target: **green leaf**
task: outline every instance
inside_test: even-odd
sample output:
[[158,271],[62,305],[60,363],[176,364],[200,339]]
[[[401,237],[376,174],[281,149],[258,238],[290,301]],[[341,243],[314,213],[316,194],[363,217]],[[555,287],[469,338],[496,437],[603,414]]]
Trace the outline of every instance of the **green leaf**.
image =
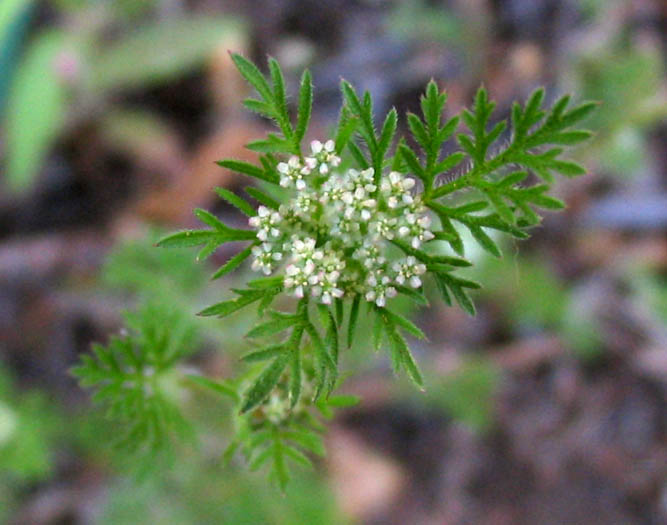
[[390,147],[396,131],[397,123],[397,113],[395,108],[392,108],[387,115],[384,122],[378,144],[378,156],[383,159]]
[[335,314],[335,322],[337,326],[341,326],[344,318],[344,303],[343,299],[336,298],[334,302]]
[[237,68],[241,74],[257,91],[267,102],[273,102],[273,94],[271,89],[264,76],[257,68],[254,64],[239,54],[233,52],[231,56]]
[[424,119],[431,132],[438,129],[440,124],[440,120],[447,98],[446,92],[440,93],[439,89],[435,81],[432,78],[427,85],[425,95],[422,96],[420,102]]
[[250,471],[255,471],[259,469],[263,465],[273,456],[273,445],[264,449],[258,454],[249,462],[248,467]]
[[238,230],[229,228],[223,231],[207,230],[187,230],[175,233],[165,237],[157,242],[157,246],[164,247],[191,247],[212,242],[220,244],[233,241],[256,240],[256,232],[249,230]]
[[297,123],[295,134],[295,138],[298,143],[302,141],[307,131],[312,109],[313,95],[312,77],[309,71],[305,70],[301,78],[299,96]]
[[328,348],[334,362],[337,363],[339,354],[339,341],[338,328],[335,321],[333,314],[328,308],[327,311],[329,318],[329,324],[326,335],[325,344]]
[[335,150],[338,155],[342,153],[357,129],[359,122],[358,117],[351,117],[346,114],[346,108],[342,107],[338,125],[335,135]]
[[313,400],[317,400],[323,391],[327,397],[335,385],[337,374],[337,366],[328,352],[315,326],[308,322],[305,325],[305,329],[310,338],[313,345],[314,356],[316,361],[315,371],[317,382]]
[[273,362],[265,368],[253,384],[244,394],[243,398],[244,400],[241,409],[241,413],[245,413],[254,408],[263,402],[277,384],[281,376],[289,361],[289,356],[286,354],[282,354],[275,358]]
[[197,316],[212,316],[225,317],[248,305],[261,299],[266,295],[266,290],[250,290],[235,299],[221,302],[208,307],[198,313]]
[[394,285],[394,288],[400,293],[405,295],[411,299],[418,304],[424,306],[429,306],[429,302],[423,294],[416,290],[409,287],[398,285]]
[[[302,448],[311,452],[319,456],[324,457],[325,453],[325,448],[321,437],[314,433],[308,430],[290,430],[282,433],[284,438],[298,445]],[[329,402],[332,398],[338,396],[332,396],[326,401]]]
[[363,103],[358,97],[353,87],[346,80],[341,80],[341,88],[345,101],[353,116],[358,117],[361,125],[357,130],[366,143],[368,147],[374,165],[376,178],[380,176],[382,166],[378,165],[378,161],[382,160],[378,155],[378,143],[373,122],[372,105],[370,94],[365,92]]
[[226,168],[232,171],[244,174],[266,182],[278,184],[279,178],[276,173],[268,172],[257,166],[243,161],[231,159],[227,159],[216,162],[220,166]]
[[263,153],[282,153],[297,154],[292,141],[272,133],[269,133],[266,139],[256,140],[246,144],[246,148],[252,151]]
[[383,309],[383,315],[390,319],[392,323],[399,326],[415,337],[419,339],[425,339],[426,337],[422,330],[409,320],[401,315],[394,313],[386,309]]
[[230,229],[225,225],[216,217],[211,213],[206,210],[197,207],[194,211],[194,215],[202,222],[210,226],[216,230],[221,231],[225,231]]
[[254,187],[250,186],[245,188],[246,193],[247,193],[257,201],[271,209],[278,210],[279,206],[280,206],[279,202],[270,196]]
[[236,195],[232,192],[224,188],[220,187],[216,187],[215,190],[218,195],[219,196],[230,204],[249,217],[254,217],[257,213],[251,205],[247,201],[240,197]]
[[277,334],[301,322],[301,317],[291,317],[281,318],[258,325],[249,331],[245,336],[249,338],[255,338],[268,336]]
[[355,334],[356,334],[356,328],[358,319],[361,296],[358,294],[354,296],[349,316],[347,338],[347,347],[349,348],[352,346]]
[[280,67],[277,61],[273,58],[269,58],[269,66],[273,90],[273,104],[276,110],[276,120],[286,138],[292,137],[293,131],[289,118],[286,95],[284,78]]
[[0,6],[0,43],[6,42],[7,36],[10,31],[12,26],[16,21],[23,11],[23,14],[29,6],[34,3],[34,0],[4,0]]
[[361,169],[369,169],[370,165],[369,161],[368,161],[358,145],[353,141],[349,141],[347,145],[350,152],[356,161],[359,165]]
[[23,192],[30,188],[54,141],[65,122],[68,97],[62,79],[58,77],[55,65],[57,57],[62,54],[76,55],[77,50],[69,43],[65,33],[53,30],[41,33],[32,42],[18,67],[11,84],[7,108],[6,133],[6,183],[11,192]]
[[439,174],[447,172],[457,166],[462,162],[465,157],[465,154],[461,152],[456,152],[446,157],[441,161],[434,166],[433,170],[435,174]]
[[360,397],[353,395],[335,395],[330,397],[325,401],[328,406],[336,408],[345,408],[355,406],[360,402]]
[[503,199],[502,195],[492,192],[486,192],[489,200],[501,218],[511,224],[515,224],[515,217],[514,213],[506,203]]
[[7,101],[8,90],[14,74],[17,61],[22,48],[24,35],[30,24],[33,6],[36,2],[32,0],[3,0],[0,4],[0,118],[4,118]]
[[430,146],[430,138],[428,132],[426,128],[418,116],[413,113],[408,113],[407,116],[408,124],[411,132],[413,136],[417,142],[424,150],[428,150]]
[[473,302],[465,291],[465,287],[472,288],[479,286],[474,283],[459,279],[447,274],[441,273],[436,275],[436,282],[437,282],[444,299],[448,304],[451,304],[451,300],[449,297],[448,290],[453,295],[459,305],[468,313],[473,317],[475,314],[475,307]]
[[240,400],[239,396],[235,388],[225,381],[216,381],[199,375],[189,374],[185,376],[187,380],[207,389],[222,395],[228,397],[237,402]]
[[[301,394],[302,380],[302,373],[301,354],[298,344],[290,350],[291,355],[290,360],[290,379],[289,388],[290,408],[294,408],[298,402]],[[300,333],[299,338],[300,340]]]
[[271,345],[255,351],[248,353],[241,357],[241,360],[245,362],[254,362],[266,360],[270,359],[274,357],[287,351],[286,345],[282,344],[278,344],[274,345]]
[[582,175],[586,173],[586,170],[580,165],[574,162],[570,161],[552,161],[553,170],[554,169],[563,175],[570,177],[574,177]]
[[309,458],[297,449],[296,449],[287,445],[284,449],[284,454],[297,463],[305,467],[309,468],[313,467],[312,463]]
[[402,157],[406,163],[410,171],[411,172],[426,183],[428,183],[430,179],[426,174],[424,170],[420,164],[418,159],[416,155],[411,148],[404,144],[399,145],[399,151]]
[[377,310],[373,325],[372,337],[372,341],[373,347],[376,352],[381,348],[382,344],[384,326],[384,322],[381,314]]
[[468,225],[469,229],[471,233],[475,239],[486,251],[490,253],[496,257],[501,257],[501,252],[496,243],[484,231],[481,227],[476,226],[472,225]]
[[386,330],[392,346],[392,360],[395,372],[398,373],[402,367],[406,372],[411,380],[423,391],[423,379],[420,371],[411,353],[407,344],[404,339],[397,330],[391,318],[385,315],[386,311],[383,314]]
[[272,105],[266,102],[259,100],[250,98],[246,98],[243,102],[244,107],[251,111],[271,119],[275,119],[277,115],[275,110]]
[[206,259],[215,252],[219,245],[217,242],[209,242],[200,250],[196,257],[196,261],[202,261]]
[[231,272],[239,266],[251,255],[253,246],[256,244],[252,244],[243,250],[238,253],[230,259],[213,274],[212,278],[213,280],[217,279],[226,274]]
[[282,288],[284,277],[280,275],[276,275],[278,276],[263,277],[251,280],[247,284],[250,288],[261,289],[278,288]]
[[284,453],[284,448],[281,441],[275,440],[273,448],[273,468],[272,473],[279,485],[280,489],[284,491],[289,481],[289,476],[285,462]]

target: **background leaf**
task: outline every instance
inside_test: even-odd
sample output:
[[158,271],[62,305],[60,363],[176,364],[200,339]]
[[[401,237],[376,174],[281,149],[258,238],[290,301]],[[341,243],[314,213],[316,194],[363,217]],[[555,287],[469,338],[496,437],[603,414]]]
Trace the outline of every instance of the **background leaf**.
[[37,38],[27,52],[17,72],[10,91],[7,118],[7,158],[6,171],[7,183],[11,191],[18,192],[24,191],[30,186],[50,147],[64,123],[67,99],[64,86],[57,77],[55,64],[58,54],[66,50],[67,39],[65,34],[59,31],[50,31]]
[[111,45],[102,49],[93,60],[90,76],[92,88],[99,90],[150,86],[167,81],[203,64],[216,48],[226,41],[237,39],[243,35],[243,25],[236,19],[228,17],[193,17],[186,19],[174,19],[143,28]]
[[27,28],[30,18],[33,0],[3,0],[0,4],[0,116],[3,114],[7,93],[14,70],[15,63],[22,39]]

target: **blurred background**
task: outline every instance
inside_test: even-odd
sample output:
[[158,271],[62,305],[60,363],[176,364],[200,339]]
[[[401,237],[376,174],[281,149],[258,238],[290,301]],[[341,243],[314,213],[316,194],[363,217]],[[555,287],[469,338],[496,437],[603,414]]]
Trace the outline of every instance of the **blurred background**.
[[[665,524],[667,515],[667,4],[659,0],[303,0],[0,0],[0,523],[23,524],[508,524]],[[506,117],[512,101],[545,84],[550,101],[566,91],[603,104],[587,124],[597,137],[573,153],[590,174],[559,183],[554,192],[569,205],[565,213],[549,214],[528,242],[514,243],[502,238],[506,255],[500,261],[468,245],[476,265],[468,274],[485,285],[475,296],[477,317],[439,303],[412,316],[430,337],[428,343],[410,341],[427,376],[426,394],[393,377],[384,355],[369,357],[365,344],[343,356],[343,369],[355,371],[342,390],[362,396],[362,404],[344,411],[329,425],[326,457],[313,472],[299,472],[284,496],[238,462],[223,467],[219,458],[231,436],[229,406],[196,394],[182,401],[199,433],[199,446],[179,448],[176,462],[135,479],[129,459],[108,445],[114,429],[67,372],[94,341],[104,342],[123,325],[122,311],[147,300],[171,304],[186,316],[224,297],[250,270],[210,283],[210,271],[232,253],[217,253],[212,263],[195,263],[193,251],[153,249],[155,236],[171,229],[194,226],[191,209],[205,206],[238,226],[244,219],[214,196],[213,186],[237,189],[248,181],[213,164],[223,157],[254,159],[242,145],[264,133],[268,124],[242,111],[240,102],[247,90],[229,61],[228,50],[241,52],[263,64],[268,53],[283,64],[292,93],[304,66],[314,71],[315,103],[311,138],[325,138],[340,106],[339,77],[374,94],[378,112],[417,110],[419,94],[431,76],[449,93],[448,114],[468,104],[479,83],[484,83]],[[229,321],[195,320],[200,342],[190,364],[215,377],[234,375],[250,314]]]

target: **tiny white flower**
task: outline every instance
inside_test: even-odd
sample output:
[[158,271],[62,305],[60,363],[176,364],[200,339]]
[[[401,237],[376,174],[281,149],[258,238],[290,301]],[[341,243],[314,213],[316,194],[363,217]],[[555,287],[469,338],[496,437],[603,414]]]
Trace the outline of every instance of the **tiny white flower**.
[[311,169],[308,164],[302,165],[298,156],[291,156],[287,163],[282,162],[277,165],[277,169],[280,175],[280,185],[285,188],[290,187],[293,183],[300,190],[304,189],[306,185],[303,177],[310,173]]
[[322,175],[326,175],[334,168],[340,165],[341,159],[335,153],[335,144],[333,140],[329,139],[323,144],[317,140],[311,141],[311,150],[312,156],[307,158],[305,162],[309,169],[313,170],[317,168],[319,173]]
[[311,150],[313,154],[317,154],[321,152],[323,148],[323,146],[321,142],[317,140],[315,140],[311,142]]
[[419,288],[423,284],[419,276],[426,272],[426,266],[418,261],[414,256],[409,256],[402,261],[397,261],[392,265],[392,269],[395,274],[394,279],[398,285],[402,285],[407,282],[414,288]]
[[371,167],[361,172],[362,178],[368,181],[372,181],[374,176],[374,168]]

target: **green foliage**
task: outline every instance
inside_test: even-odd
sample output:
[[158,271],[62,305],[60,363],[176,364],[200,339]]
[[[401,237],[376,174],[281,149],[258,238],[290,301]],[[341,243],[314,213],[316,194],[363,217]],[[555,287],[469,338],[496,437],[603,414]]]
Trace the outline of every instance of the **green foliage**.
[[[0,107],[4,106],[5,83],[9,86],[6,117],[7,139],[6,179],[9,190],[18,193],[28,190],[56,139],[68,124],[76,123],[76,119],[100,117],[110,121],[114,114],[112,95],[119,90],[153,86],[173,79],[202,65],[224,42],[241,38],[245,30],[240,20],[230,17],[176,17],[142,25],[129,35],[117,30],[118,18],[136,19],[150,2],[112,2],[108,9],[99,9],[95,2],[85,2],[78,5],[62,0],[58,4],[64,28],[41,31],[30,41],[14,67],[14,56],[20,49],[10,37],[19,40],[13,33],[24,29],[32,2],[24,0],[2,0],[0,7]],[[82,112],[70,111],[83,101],[89,110]],[[81,24],[76,20],[95,19],[95,24]],[[105,103],[90,104],[90,100],[101,100]],[[119,122],[104,122],[109,128]],[[136,4],[131,10],[129,4]]]
[[18,192],[25,191],[30,185],[33,177],[65,120],[67,98],[65,86],[57,74],[54,64],[59,54],[68,52],[66,35],[56,31],[43,32],[28,51],[16,73],[10,90],[7,117],[7,151],[6,180],[11,191]]
[[460,18],[455,13],[444,9],[440,6],[434,6],[425,1],[419,1],[398,3],[388,17],[388,25],[390,30],[399,37],[410,39],[417,39],[421,41],[437,41],[451,46],[464,47],[461,43],[465,41],[465,29]]
[[429,400],[435,406],[439,407],[452,418],[465,424],[477,432],[485,432],[493,425],[493,400],[501,378],[500,371],[491,361],[478,358],[472,358],[463,361],[457,369],[434,383],[433,391],[429,393]]
[[[573,127],[596,107],[592,102],[569,108],[570,96],[561,97],[551,108],[544,108],[544,90],[537,90],[524,105],[513,105],[510,122],[493,117],[494,106],[483,87],[478,91],[472,108],[453,118],[444,119],[446,97],[431,80],[421,101],[421,116],[407,115],[412,141],[397,137],[398,113],[392,108],[377,127],[370,93],[358,94],[348,82],[342,80],[343,107],[332,139],[323,143],[313,140],[309,157],[301,149],[312,111],[313,89],[309,72],[302,74],[294,116],[291,112],[282,71],[275,59],[268,60],[268,76],[246,58],[232,53],[233,62],[258,95],[245,101],[246,108],[272,120],[280,131],[247,145],[259,154],[257,165],[231,159],[218,162],[222,167],[256,178],[264,189],[246,188],[248,194],[263,205],[255,211],[248,201],[225,189],[217,188],[218,195],[248,217],[251,229],[232,229],[206,210],[196,209],[195,214],[209,229],[181,231],[159,240],[159,247],[202,247],[197,259],[205,259],[226,242],[246,242],[245,247],[214,273],[214,278],[230,272],[252,256],[252,269],[265,274],[232,291],[235,296],[200,310],[199,316],[226,318],[254,304],[260,319],[245,336],[254,348],[241,359],[251,367],[237,382],[218,381],[190,374],[185,382],[231,401],[236,409],[237,434],[225,456],[229,458],[239,449],[254,470],[267,465],[269,476],[283,488],[289,479],[288,464],[310,465],[308,454],[321,455],[320,424],[313,410],[328,418],[335,407],[345,406],[355,399],[331,395],[337,386],[341,334],[345,334],[348,348],[354,344],[360,326],[372,326],[372,344],[377,350],[386,343],[395,373],[403,371],[416,386],[423,390],[425,382],[405,337],[425,338],[423,331],[399,312],[400,296],[425,306],[424,281],[435,284],[447,305],[455,302],[472,315],[475,307],[468,293],[481,285],[456,273],[473,263],[466,257],[459,227],[466,228],[481,247],[497,257],[501,252],[488,229],[525,239],[528,228],[540,222],[536,209],[559,209],[563,204],[547,194],[556,172],[570,177],[583,174],[583,168],[561,157],[563,147],[584,141],[591,133]],[[96,360],[88,356],[76,371],[84,385],[101,387],[96,396],[110,405],[112,414],[123,418],[132,442],[156,449],[178,425],[187,426],[176,409],[167,404],[168,419],[157,419],[146,399],[169,403],[158,378],[174,370],[188,351],[156,350],[183,347],[184,342],[171,332],[179,323],[159,313],[141,317],[137,332],[96,349]],[[299,298],[294,312],[277,310],[272,306],[283,293]],[[297,188],[297,195],[290,200],[270,196],[265,187]],[[446,142],[455,137],[461,150],[442,157]],[[471,424],[482,427],[486,412],[471,415]],[[145,330],[161,334],[158,339],[142,339]],[[345,217],[356,220],[356,229],[343,223]],[[485,372],[473,384],[490,382]],[[461,120],[469,131],[456,134]],[[442,244],[451,248],[456,255],[443,253]],[[400,172],[412,174],[422,185],[405,176]],[[465,402],[454,399],[451,410]],[[439,228],[431,223],[431,215],[439,221]],[[142,372],[149,362],[151,375]]]
[[200,17],[176,18],[143,27],[108,46],[99,49],[93,58],[90,79],[90,90],[103,91],[150,86],[168,81],[202,65],[212,50],[231,38],[237,38],[242,31],[241,25],[235,19],[206,16]]
[[[235,440],[230,444],[225,455],[229,460],[238,449],[244,455],[251,470],[258,470],[266,465],[271,479],[284,491],[291,476],[288,465],[292,463],[307,468],[312,468],[312,462],[308,455],[324,456],[325,450],[321,435],[323,426],[310,408],[314,408],[325,418],[332,418],[334,409],[354,405],[358,400],[352,396],[331,396],[326,399],[322,398],[314,402],[307,398],[299,398],[297,402],[293,396],[292,385],[285,381],[277,382],[271,381],[277,388],[271,388],[270,398],[259,407],[255,404],[251,412],[247,400],[254,398],[246,394],[244,403],[237,418],[237,432]],[[287,363],[281,363],[277,368],[275,363],[283,357],[279,356],[263,371],[250,388],[252,391],[264,382],[268,369],[272,373]]]
[[560,337],[567,346],[578,357],[585,359],[599,358],[602,345],[600,321],[595,314],[595,301],[591,302],[591,294],[585,289],[572,289],[550,269],[545,260],[521,257],[512,260],[488,260],[478,268],[477,277],[486,284],[485,293],[487,298],[502,305],[508,316],[507,329],[551,331]]
[[7,36],[9,33],[12,25],[21,12],[26,10],[33,0],[6,0],[0,7],[0,42],[6,42]]
[[[250,110],[273,120],[281,131],[282,135],[269,134],[267,139],[255,141],[249,144],[247,148],[260,152],[267,153],[280,152],[301,155],[301,142],[306,132],[309,123],[312,105],[312,80],[308,70],[302,75],[299,93],[298,111],[296,127],[292,125],[289,114],[285,88],[285,82],[280,67],[275,59],[269,58],[270,79],[268,81],[254,64],[238,54],[232,54],[232,58],[239,71],[248,82],[259,93],[260,99],[249,98],[244,101],[244,105]],[[267,155],[262,161],[264,168],[276,165]],[[253,175],[247,171],[243,173]],[[274,181],[277,182],[277,174]]]
[[109,417],[121,422],[122,430],[117,437],[117,445],[131,453],[141,452],[155,455],[169,450],[168,444],[172,438],[187,438],[191,430],[188,422],[181,414],[178,403],[181,390],[173,371],[176,364],[195,349],[194,330],[189,319],[156,305],[147,305],[136,313],[127,315],[128,332],[112,338],[107,346],[93,345],[93,356],[83,355],[81,364],[72,369],[72,374],[79,379],[81,386],[96,389],[93,400],[105,406]]
[[50,476],[53,464],[53,448],[59,436],[59,428],[62,428],[63,423],[59,414],[53,411],[46,396],[41,391],[31,390],[19,393],[15,392],[11,381],[4,371],[0,369],[0,483],[6,478],[13,483],[33,483]]
[[103,280],[109,287],[143,293],[143,299],[156,300],[187,305],[192,299],[209,281],[206,271],[195,263],[190,254],[179,250],[156,250],[153,245],[159,236],[158,232],[151,232],[146,239],[128,241],[118,245],[108,256],[103,271]]
[[296,473],[290,481],[290,489],[286,494],[275,490],[263,480],[254,476],[248,476],[245,468],[239,468],[234,465],[221,469],[219,463],[209,458],[192,454],[183,456],[174,466],[173,471],[153,477],[139,485],[126,478],[121,477],[111,486],[98,522],[103,525],[134,525],[138,523],[148,523],[156,525],[170,525],[174,523],[239,524],[342,525],[349,523],[338,511],[332,492],[325,481],[314,473],[305,471]]
[[667,118],[667,96],[662,88],[665,69],[660,51],[649,46],[633,46],[624,40],[602,50],[576,58],[574,70],[578,83],[578,88],[585,96],[604,101],[600,109],[591,118],[590,127],[597,132],[593,148],[589,149],[605,170],[622,177],[630,177],[646,169],[648,130]]
[[[335,409],[355,405],[359,400],[353,396],[300,396],[301,388],[310,393],[316,388],[320,388],[315,363],[308,360],[301,364],[298,344],[304,328],[295,328],[285,344],[266,346],[245,355],[242,360],[250,363],[269,362],[262,368],[257,366],[237,382],[215,381],[200,376],[188,375],[187,380],[207,390],[212,394],[233,402],[237,409],[235,420],[236,434],[222,456],[229,462],[238,451],[244,456],[251,470],[267,469],[271,480],[284,490],[291,476],[289,465],[294,464],[309,468],[313,466],[309,455],[324,456],[324,447],[321,435],[323,427],[317,414],[325,418],[331,418]],[[293,375],[295,361],[299,371],[297,383],[293,380],[295,376],[287,377],[285,372],[289,369]]]
[[6,0],[0,4],[0,117],[3,116],[6,104],[7,90],[11,81],[14,68],[21,45],[22,38],[28,26],[34,0]]

